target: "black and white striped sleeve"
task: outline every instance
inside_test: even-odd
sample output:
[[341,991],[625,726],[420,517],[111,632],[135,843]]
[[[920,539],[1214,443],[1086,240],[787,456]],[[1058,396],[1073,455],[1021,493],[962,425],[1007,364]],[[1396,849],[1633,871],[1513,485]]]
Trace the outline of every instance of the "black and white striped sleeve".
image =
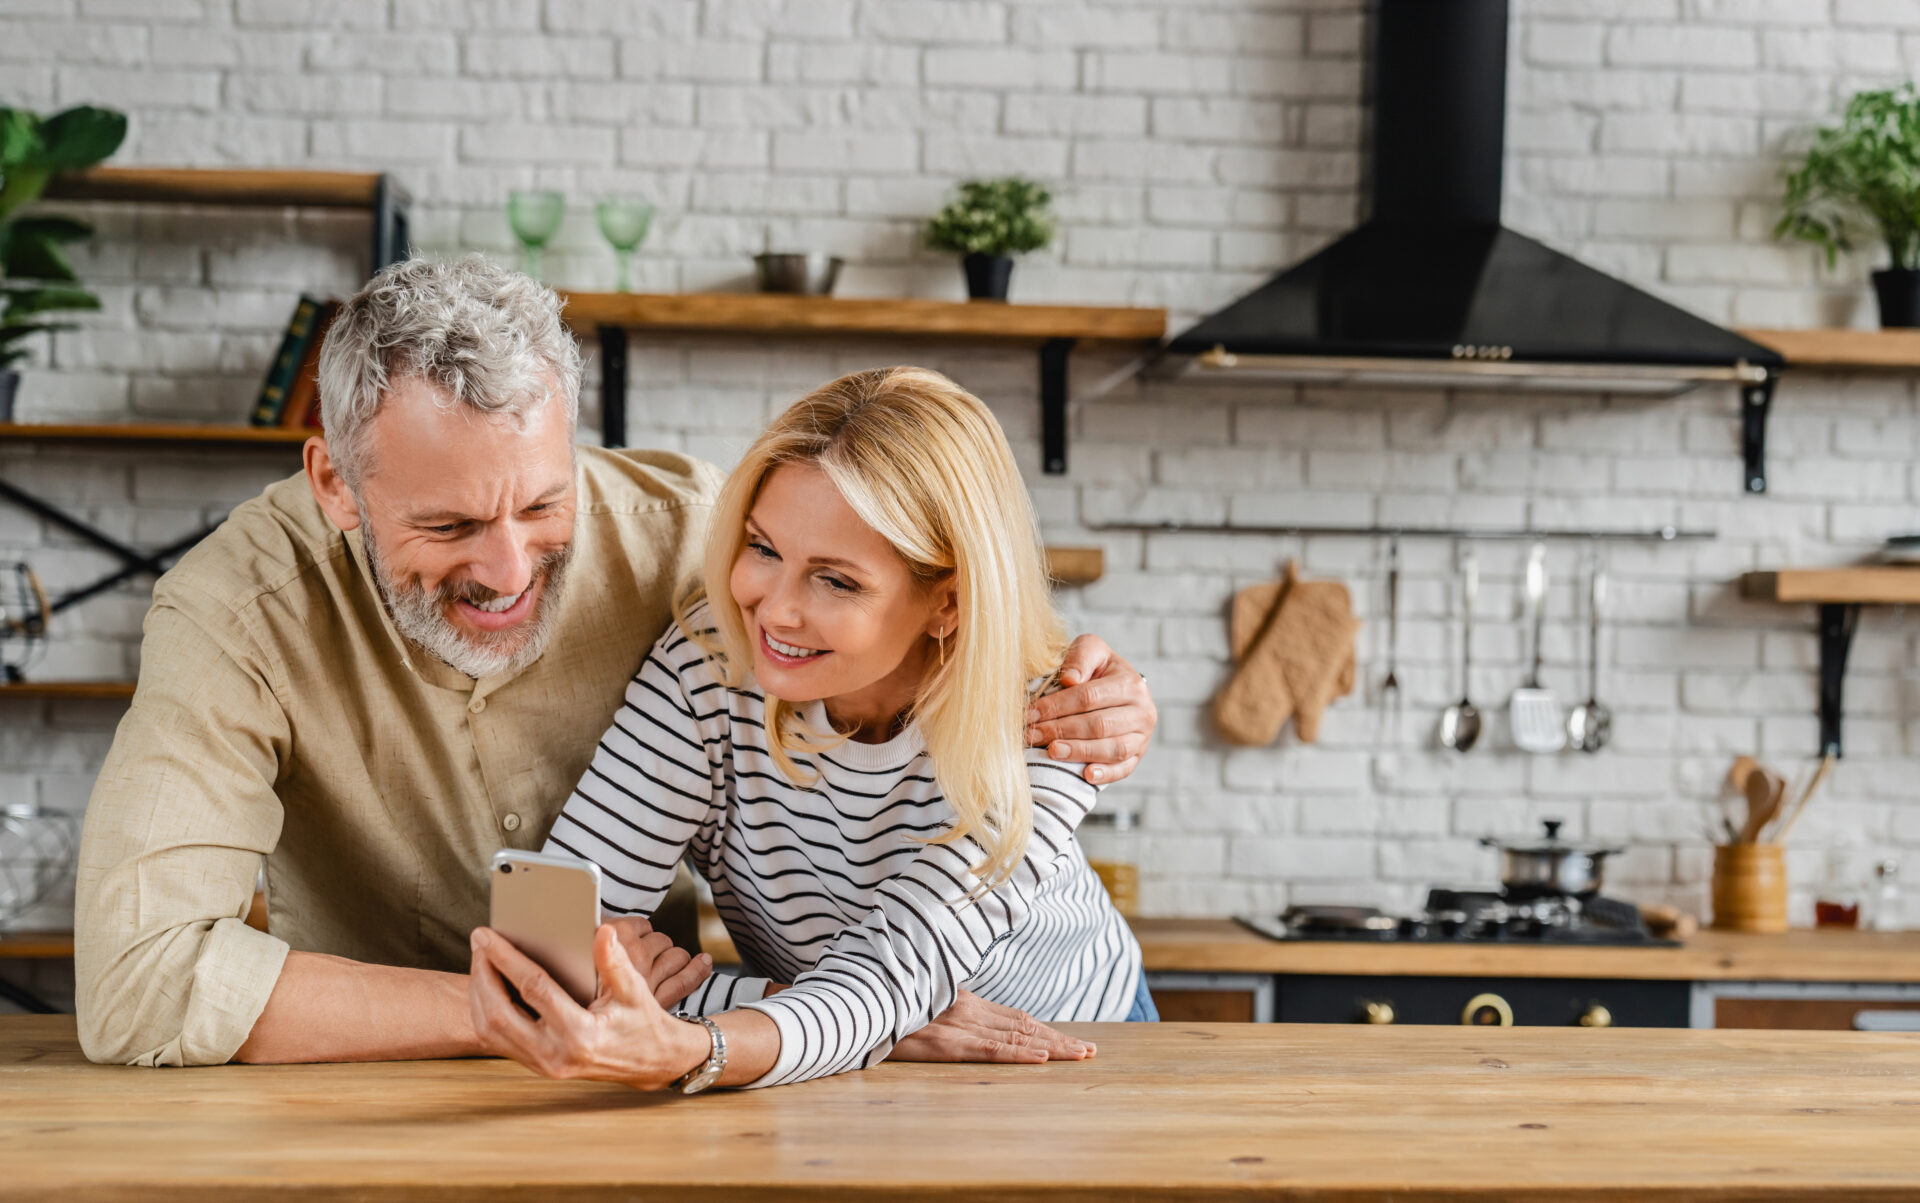
[[725,691],[707,675],[700,650],[671,626],[642,664],[584,774],[552,827],[544,850],[578,856],[598,864],[602,875],[602,908],[610,916],[651,916],[666,894],[678,864],[691,847],[702,862],[715,836],[723,802],[718,769],[726,754]]
[[979,970],[991,949],[1025,923],[1041,886],[1069,863],[1075,829],[1096,800],[1097,790],[1079,775],[1078,766],[1053,763],[1040,750],[1029,750],[1028,765],[1034,803],[1034,832],[1025,856],[1008,880],[975,901],[968,900],[980,882],[970,867],[984,858],[972,839],[925,847],[903,870],[877,887],[875,908],[836,936],[812,968],[781,993],[746,1005],[770,1015],[780,1030],[781,1048],[775,1066],[752,1086],[785,1084],[870,1066],[884,1059],[897,1041],[921,1028],[954,1002],[960,988]]

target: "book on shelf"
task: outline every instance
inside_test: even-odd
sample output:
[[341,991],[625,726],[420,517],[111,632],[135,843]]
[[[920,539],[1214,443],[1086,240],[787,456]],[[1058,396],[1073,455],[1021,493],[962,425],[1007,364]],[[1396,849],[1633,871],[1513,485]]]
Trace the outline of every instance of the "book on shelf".
[[280,425],[288,397],[308,348],[313,339],[323,302],[309,295],[301,294],[264,381],[251,417],[251,424],[257,427],[271,427]]
[[341,301],[330,299],[323,302],[305,351],[283,406],[279,425],[285,428],[319,429],[321,425],[318,388],[318,360],[327,334],[341,307]]

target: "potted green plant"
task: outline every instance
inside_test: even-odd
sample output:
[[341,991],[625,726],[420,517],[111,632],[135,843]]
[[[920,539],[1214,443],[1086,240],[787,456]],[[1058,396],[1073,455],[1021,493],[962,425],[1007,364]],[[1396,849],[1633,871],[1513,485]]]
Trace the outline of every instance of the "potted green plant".
[[1776,228],[1776,236],[1800,238],[1824,247],[1830,266],[1840,251],[1855,249],[1864,231],[1876,229],[1890,254],[1892,266],[1872,273],[1883,328],[1920,326],[1920,91],[1910,84],[1891,90],[1860,92],[1851,98],[1838,125],[1817,129],[1802,161],[1786,174],[1785,212]]
[[71,323],[48,322],[45,315],[65,311],[99,310],[99,299],[82,287],[62,247],[91,235],[91,228],[79,221],[59,216],[15,216],[19,210],[38,198],[54,173],[91,167],[115,153],[126,135],[126,115],[114,111],[84,106],[69,109],[44,119],[24,109],[0,108],[0,420],[10,420],[19,379],[16,365],[26,358],[25,340],[38,333],[70,327]]
[[969,181],[961,184],[958,197],[929,221],[924,239],[929,248],[961,254],[971,299],[1004,301],[1007,297],[1014,256],[1042,248],[1051,241],[1054,231],[1050,210],[1051,194],[1040,184],[1019,176],[987,181]]

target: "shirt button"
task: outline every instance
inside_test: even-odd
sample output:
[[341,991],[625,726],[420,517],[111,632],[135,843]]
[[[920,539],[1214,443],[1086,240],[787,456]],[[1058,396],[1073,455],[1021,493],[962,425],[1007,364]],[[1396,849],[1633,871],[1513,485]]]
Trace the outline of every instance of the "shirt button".
[[478,714],[483,712],[486,707],[486,700],[483,698],[476,698],[470,702],[468,709],[473,714]]
[[509,813],[502,818],[502,825],[505,830],[509,832],[517,831],[521,825],[521,818],[515,813]]

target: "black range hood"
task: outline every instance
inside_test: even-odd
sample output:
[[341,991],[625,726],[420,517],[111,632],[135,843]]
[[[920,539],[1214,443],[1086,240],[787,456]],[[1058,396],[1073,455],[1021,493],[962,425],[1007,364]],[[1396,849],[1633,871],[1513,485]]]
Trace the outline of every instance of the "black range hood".
[[[1364,225],[1173,339],[1156,371],[1390,385],[1552,388],[1670,394],[1710,381],[1735,381],[1747,396],[1750,436],[1762,433],[1772,377],[1783,364],[1778,354],[1501,226],[1508,0],[1379,0],[1374,8],[1373,127],[1369,218]],[[1757,466],[1747,474],[1749,489],[1765,488]]]

